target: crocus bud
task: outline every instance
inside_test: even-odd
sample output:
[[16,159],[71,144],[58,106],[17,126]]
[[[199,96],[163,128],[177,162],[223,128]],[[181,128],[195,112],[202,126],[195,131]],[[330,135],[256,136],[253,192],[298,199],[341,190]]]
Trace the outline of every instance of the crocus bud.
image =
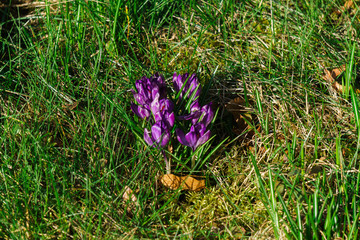
[[181,99],[185,96],[189,98],[189,96],[190,98],[195,90],[196,90],[196,92],[194,98],[195,99],[199,97],[201,89],[200,90],[200,85],[197,78],[195,73],[191,75],[188,80],[188,78],[189,74],[187,73],[183,74],[183,75],[174,73],[173,78],[173,82],[175,91],[177,92],[181,91],[180,95],[180,99]]

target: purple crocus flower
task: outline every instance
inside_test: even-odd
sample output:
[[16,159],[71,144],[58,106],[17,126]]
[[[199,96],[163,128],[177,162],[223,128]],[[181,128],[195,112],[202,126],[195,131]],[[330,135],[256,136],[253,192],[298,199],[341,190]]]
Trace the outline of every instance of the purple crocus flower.
[[188,80],[189,73],[186,73],[182,75],[181,74],[177,75],[176,71],[173,76],[173,82],[175,91],[178,92],[181,90],[180,97],[181,100],[186,94],[189,90],[187,97],[190,97],[196,89],[196,92],[194,98],[195,98],[199,97],[201,89],[197,78],[195,73],[190,76]]
[[150,79],[151,84],[157,87],[158,87],[159,95],[160,95],[159,98],[160,99],[166,98],[167,93],[166,92],[166,86],[164,77],[158,73],[155,73]]
[[141,118],[143,119],[150,116],[150,104],[156,99],[162,99],[166,98],[166,87],[164,78],[156,72],[150,79],[145,76],[135,82],[135,86],[137,91],[131,90],[134,96],[135,100],[139,105],[132,103],[131,106],[132,111]]
[[212,103],[207,104],[201,107],[197,100],[193,102],[190,107],[190,111],[191,113],[187,115],[177,117],[181,120],[191,120],[191,124],[196,124],[200,119],[200,122],[204,124],[206,128],[209,125],[213,119],[214,115],[214,113],[211,107],[212,105]]
[[146,105],[150,104],[157,95],[159,95],[159,86],[154,82],[152,82],[145,76],[135,82],[135,85],[137,92],[135,90],[131,90],[137,103],[141,105]]
[[169,129],[170,128],[174,125],[175,120],[175,116],[173,112],[173,107],[174,109],[173,103],[168,99],[164,99],[158,100],[157,98],[151,103],[150,108],[155,120],[155,122],[162,121],[166,123]]
[[149,107],[148,105],[139,106],[133,103],[132,102],[130,106],[132,110],[137,116],[138,116],[143,119],[150,116],[150,112]]
[[183,131],[180,128],[176,129],[177,138],[180,143],[186,146],[189,146],[194,151],[201,145],[205,143],[210,137],[210,130],[206,131],[206,126],[202,123],[198,123],[196,124],[191,126],[190,131],[185,135]]
[[151,127],[151,135],[149,130],[145,128],[144,133],[144,138],[145,142],[151,146],[155,146],[164,148],[168,143],[170,140],[170,132],[165,123],[161,121],[160,121],[156,123]]
[[192,124],[194,124],[199,121],[199,122],[203,123],[206,127],[210,124],[214,117],[214,113],[211,107],[212,106],[212,102],[209,103],[201,107],[200,111],[201,113],[200,117],[196,119],[195,117],[192,121]]
[[195,100],[190,106],[190,114],[181,116],[178,117],[179,120],[189,120],[198,119],[201,115],[200,109],[201,109],[200,105],[198,101],[199,100]]

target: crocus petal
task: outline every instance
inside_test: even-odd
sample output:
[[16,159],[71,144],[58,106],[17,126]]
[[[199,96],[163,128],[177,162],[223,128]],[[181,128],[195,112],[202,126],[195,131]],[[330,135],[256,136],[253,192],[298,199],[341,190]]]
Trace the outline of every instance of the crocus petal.
[[183,131],[180,129],[178,128],[175,130],[177,137],[178,140],[182,145],[189,146],[189,144],[185,137],[185,135]]
[[152,137],[154,140],[155,141],[158,143],[160,142],[162,135],[162,128],[160,124],[161,123],[155,123],[152,127],[151,129],[152,133]]
[[194,101],[190,106],[190,111],[193,112],[201,110],[200,109],[200,105],[198,100]]
[[150,111],[145,108],[139,106],[133,103],[131,103],[131,106],[130,106],[133,112],[138,116],[143,119],[150,116]]
[[187,88],[192,90],[191,91],[191,92],[195,90],[198,87],[199,83],[197,80],[196,74],[195,73],[191,75],[187,82]]
[[203,144],[209,140],[211,133],[209,129],[208,131],[201,136],[198,140],[195,146],[195,149],[199,147],[199,146]]
[[160,104],[158,100],[156,98],[150,105],[150,109],[152,113],[156,113],[159,112],[160,106]]
[[163,149],[166,145],[167,145],[170,140],[170,131],[167,129],[166,128],[162,135],[161,144],[160,144]]
[[189,145],[188,146],[192,148],[194,151],[195,149],[195,147],[199,136],[198,135],[194,127],[192,126],[190,130],[190,132],[188,132],[185,136],[186,139]]
[[174,90],[178,92],[180,88],[180,85],[178,80],[178,76],[176,72],[175,72],[173,76],[173,82]]
[[173,127],[174,125],[175,120],[175,116],[173,112],[171,112],[167,117],[167,121],[170,127]]
[[139,116],[143,119],[147,117],[147,119],[150,115],[150,111],[145,107],[141,107],[139,106],[138,108]]
[[190,74],[186,73],[182,75],[181,74],[177,75],[178,74],[174,73],[173,78],[173,82],[175,91],[178,92],[180,91],[182,87],[183,87],[182,92],[181,92],[180,97],[181,99],[183,95],[188,89],[185,85],[184,88],[183,85],[184,83],[188,77],[188,75]]
[[164,77],[158,73],[155,73],[151,78],[151,80],[149,81],[151,81],[155,84],[157,85],[160,96],[161,100],[162,99],[166,97],[166,86]]
[[158,98],[157,98],[151,103],[150,108],[152,113],[153,113],[155,120],[155,122],[162,121],[166,122],[169,126],[170,127],[172,127],[174,125],[175,117],[173,112],[173,103],[168,99],[164,99],[158,100]]
[[[196,92],[193,98],[195,99],[199,97],[200,93],[201,90],[200,85],[195,73],[191,75],[187,81],[183,91],[185,95],[186,92],[188,92],[188,93],[187,97],[191,97],[194,91],[196,90]],[[190,92],[189,90],[190,88]]]
[[135,82],[135,86],[137,91],[137,93],[133,90],[134,97],[136,100],[140,105],[149,104],[157,97],[160,99],[166,98],[166,87],[164,77],[158,74],[154,74],[150,79],[145,76]]
[[198,134],[202,135],[204,134],[206,130],[206,126],[204,124],[200,122],[201,123],[198,123],[192,126],[192,127],[197,134],[198,132]]
[[192,120],[192,123],[195,124],[201,115],[201,112],[199,111],[195,112],[194,112],[188,115],[180,116],[177,118],[180,120]]
[[164,99],[162,103],[164,106],[163,106],[165,110],[169,111],[169,112],[173,111],[174,105],[172,101],[168,99]]
[[160,111],[165,113],[169,113],[173,111],[174,107],[174,106],[171,100],[167,99],[161,99],[160,102]]
[[198,120],[201,115],[200,109],[200,105],[198,101],[199,100],[195,100],[190,106],[190,109],[191,113],[187,115],[179,116],[178,117],[179,120],[192,120],[192,123],[195,124]]
[[152,131],[152,137],[157,144],[160,144],[161,147],[165,147],[168,143],[170,140],[170,132],[167,128],[166,124],[165,124],[162,122],[158,122],[153,125],[151,129]]
[[212,105],[211,101],[209,104],[205,105],[202,107],[203,117],[201,120],[205,125],[206,126],[208,126],[210,124],[214,117],[214,113],[211,107]]
[[140,116],[139,113],[138,109],[138,105],[137,105],[133,103],[131,103],[130,107],[134,113],[138,116]]
[[143,96],[137,93],[136,93],[133,95],[136,102],[141,105],[145,104],[145,100],[144,102],[143,98],[144,100]]
[[135,82],[135,86],[136,88],[138,93],[143,92],[144,92],[143,85],[143,84],[142,80],[138,80]]
[[158,100],[160,97],[160,91],[158,86],[156,85],[154,85],[151,90],[151,100],[153,100],[157,98]]
[[146,87],[148,84],[149,79],[144,76],[143,77],[135,82],[135,85],[137,90],[140,95],[146,94],[147,90]]
[[158,73],[155,73],[150,79],[151,82],[155,83],[160,86],[165,85],[165,80],[163,76]]
[[[211,102],[208,104],[203,106],[199,112],[200,112],[200,116],[197,117],[192,119],[192,124],[196,124],[199,121],[199,122],[204,124],[205,126],[205,127],[209,125],[213,119],[214,117],[214,113],[211,107],[212,103]],[[200,121],[198,120],[200,119]]]
[[147,144],[151,146],[152,146],[154,142],[152,138],[150,136],[150,132],[149,130],[145,128],[144,131],[144,139]]

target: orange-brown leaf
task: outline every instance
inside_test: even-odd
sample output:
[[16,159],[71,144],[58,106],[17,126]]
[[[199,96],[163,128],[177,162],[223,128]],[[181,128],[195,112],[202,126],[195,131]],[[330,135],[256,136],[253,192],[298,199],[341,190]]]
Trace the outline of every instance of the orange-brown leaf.
[[182,184],[181,185],[183,189],[184,190],[195,191],[199,191],[205,188],[205,181],[204,179],[198,180],[190,176],[183,176],[185,177],[181,177]]
[[162,176],[160,180],[162,184],[166,187],[171,189],[174,190],[178,189],[180,187],[181,179],[181,178],[173,174],[166,174]]
[[338,92],[341,93],[344,91],[344,87],[341,84],[336,81],[336,79],[345,69],[345,65],[343,65],[339,68],[336,68],[330,71],[326,69],[324,69],[324,75],[321,77],[325,80]]
[[166,187],[171,189],[172,190],[176,190],[180,188],[183,190],[194,191],[199,191],[205,188],[205,180],[197,180],[197,179],[190,176],[186,176],[180,177],[173,174],[164,174],[160,180],[162,184]]
[[352,7],[353,3],[353,1],[351,0],[347,0],[349,1],[346,1],[344,5],[341,9],[344,11],[348,10]]
[[348,11],[353,5],[353,1],[351,0],[347,0],[349,1],[346,1],[344,5],[338,9],[337,9],[332,13],[338,14],[336,15],[341,15],[343,12]]

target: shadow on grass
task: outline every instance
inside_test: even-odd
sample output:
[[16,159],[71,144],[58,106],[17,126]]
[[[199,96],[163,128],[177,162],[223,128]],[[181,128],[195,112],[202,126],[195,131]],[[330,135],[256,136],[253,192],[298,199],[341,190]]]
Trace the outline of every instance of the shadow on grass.
[[16,90],[16,83],[12,81],[11,72],[10,61],[16,56],[18,48],[16,44],[20,38],[18,29],[17,25],[21,19],[29,14],[33,8],[32,5],[32,0],[5,0],[0,3],[0,64],[0,90]]

